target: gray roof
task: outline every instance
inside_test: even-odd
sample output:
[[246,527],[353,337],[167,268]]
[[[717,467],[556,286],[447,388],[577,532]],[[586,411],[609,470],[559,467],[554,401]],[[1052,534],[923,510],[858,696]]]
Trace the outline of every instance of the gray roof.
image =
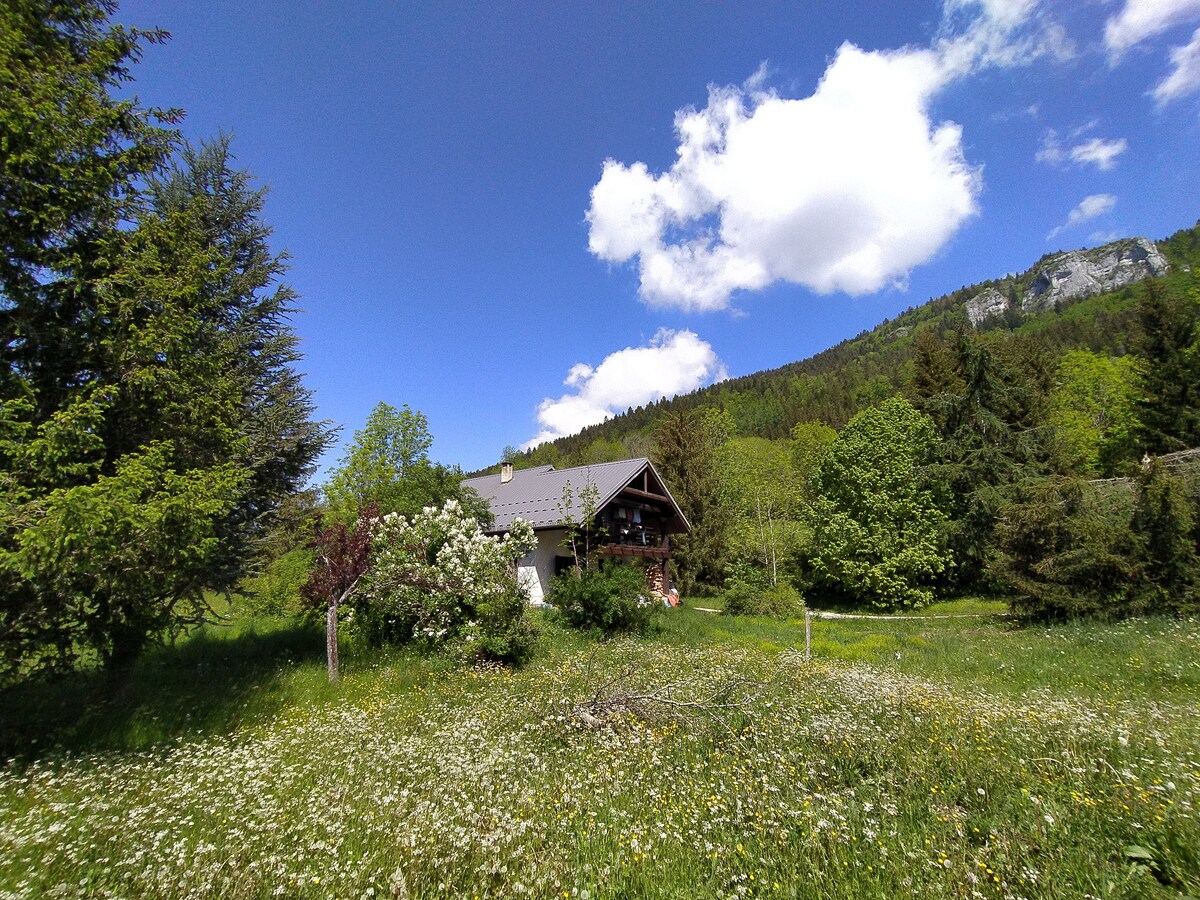
[[558,527],[562,522],[564,510],[562,506],[564,490],[569,480],[574,494],[574,503],[567,509],[578,518],[579,492],[590,482],[598,490],[597,509],[602,509],[648,467],[665,492],[685,528],[690,527],[674,499],[647,457],[557,470],[552,465],[514,471],[511,481],[504,483],[498,473],[463,480],[463,485],[471,488],[488,501],[495,520],[493,532],[507,531],[514,519],[520,517],[537,529]]

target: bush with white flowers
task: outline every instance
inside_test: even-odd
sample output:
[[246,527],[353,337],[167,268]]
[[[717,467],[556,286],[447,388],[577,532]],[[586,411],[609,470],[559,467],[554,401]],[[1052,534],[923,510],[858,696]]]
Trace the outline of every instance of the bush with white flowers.
[[484,535],[477,520],[468,515],[457,501],[449,500],[440,508],[428,507],[411,518],[392,513],[379,520],[373,537],[370,568],[354,598],[359,626],[369,640],[379,642],[461,643],[470,654],[519,663],[530,654],[533,635],[526,613],[526,599],[516,580],[516,562],[533,548],[535,541],[531,524],[515,519],[508,534],[502,537]]

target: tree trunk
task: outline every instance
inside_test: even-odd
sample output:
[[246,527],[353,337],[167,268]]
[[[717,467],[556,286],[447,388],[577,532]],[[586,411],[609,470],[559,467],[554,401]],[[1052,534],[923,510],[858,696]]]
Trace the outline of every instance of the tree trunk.
[[337,620],[340,598],[331,597],[327,610],[327,632],[326,636],[327,650],[327,662],[328,678],[331,683],[340,682],[337,630]]

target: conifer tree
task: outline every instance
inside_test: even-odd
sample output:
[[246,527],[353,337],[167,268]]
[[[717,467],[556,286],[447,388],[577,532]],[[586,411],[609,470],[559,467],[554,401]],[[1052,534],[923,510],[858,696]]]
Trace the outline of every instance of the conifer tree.
[[1020,366],[1001,356],[984,340],[963,331],[958,334],[952,347],[962,387],[953,393],[953,378],[945,382],[951,391],[926,398],[921,404],[938,425],[941,438],[934,450],[928,478],[940,489],[942,508],[950,515],[949,538],[955,564],[951,579],[961,585],[972,585],[984,576],[992,549],[992,532],[998,514],[1017,482],[1044,469],[1044,436],[1038,426],[1036,389]]
[[672,538],[672,558],[681,592],[690,592],[697,583],[717,585],[722,578],[726,545],[726,518],[720,500],[718,448],[729,435],[730,426],[719,414],[706,416],[698,412],[681,410],[662,419],[655,431],[652,457],[657,468],[691,525],[691,533]]
[[1147,281],[1140,294],[1137,305],[1137,315],[1140,328],[1137,350],[1144,361],[1139,385],[1141,394],[1137,402],[1141,428],[1140,438],[1145,452],[1156,455],[1200,446],[1200,286],[1194,276],[1187,290],[1158,280]]
[[21,0],[0,5],[0,204],[0,481],[0,648],[4,674],[71,665],[80,657],[117,665],[131,661],[145,644],[204,616],[204,590],[232,586],[283,496],[297,488],[325,443],[327,430],[311,421],[312,404],[295,371],[296,339],[287,321],[295,295],[278,284],[284,260],[267,249],[269,230],[261,223],[262,197],[230,163],[226,139],[183,155],[177,168],[164,167],[177,136],[161,124],[170,118],[113,95],[144,45],[165,37],[109,24],[113,4],[99,0]]

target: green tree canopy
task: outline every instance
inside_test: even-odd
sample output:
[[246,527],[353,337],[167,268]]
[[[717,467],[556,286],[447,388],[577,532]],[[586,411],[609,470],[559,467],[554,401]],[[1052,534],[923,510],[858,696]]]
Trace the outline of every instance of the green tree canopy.
[[789,447],[783,441],[771,441],[761,438],[732,438],[720,448],[722,497],[728,518],[729,555],[735,560],[751,561],[763,569],[770,584],[777,584],[783,571],[788,569],[808,530],[801,517],[804,494],[801,478],[793,466]]
[[354,439],[322,489],[331,516],[336,521],[348,524],[354,522],[363,506],[376,506],[381,514],[396,513],[411,516],[428,506],[440,506],[448,499],[458,500],[472,516],[483,522],[491,520],[487,505],[473,492],[461,487],[462,473],[456,469],[431,462],[428,456],[433,440],[425,415],[404,405],[399,409],[380,401],[371,412],[363,429],[355,432]]
[[1083,350],[1072,350],[1063,355],[1057,369],[1056,386],[1051,395],[1048,422],[1054,429],[1054,439],[1058,468],[1065,473],[1088,476],[1115,474],[1116,467],[1134,457],[1137,426],[1135,394],[1139,370],[1136,358],[1129,356],[1114,358]]
[[137,217],[143,203],[137,182],[160,167],[176,142],[176,132],[160,126],[176,114],[144,109],[133,99],[116,99],[115,90],[130,78],[128,69],[141,55],[143,44],[161,41],[166,35],[110,25],[108,18],[116,4],[99,0],[24,0],[0,4],[0,235],[0,347],[6,363],[0,376],[10,387],[5,396],[22,395],[33,402],[36,421],[45,421],[73,397],[75,386],[88,379],[89,314],[98,288],[119,261],[120,241],[113,241],[120,223]]
[[[958,379],[946,373],[928,380],[929,385],[941,385],[946,391],[919,399],[920,407],[937,423],[940,437],[932,454],[930,480],[938,486],[941,506],[950,516],[950,543],[955,562],[953,580],[962,585],[973,585],[985,576],[992,548],[992,532],[999,511],[1020,479],[1044,473],[1045,433],[1040,427],[1042,398],[1029,361],[1014,353],[1011,347],[965,332],[959,332],[950,347]],[[931,348],[929,356],[936,361],[942,355]]]
[[707,409],[673,413],[661,420],[655,432],[652,459],[692,527],[691,533],[673,538],[672,560],[681,592],[688,593],[698,583],[718,585],[722,576],[726,546],[726,517],[721,498],[719,449],[732,433],[730,417],[722,411]]
[[809,492],[809,487],[823,458],[837,437],[837,431],[823,422],[800,422],[791,429],[791,440],[789,444],[792,467],[799,481],[799,486],[806,496]]
[[944,533],[945,520],[925,482],[921,468],[928,458],[935,435],[934,423],[903,398],[895,397],[856,415],[842,430],[821,463],[816,476],[816,493],[809,516],[814,533],[813,571],[819,581],[858,602],[887,610],[924,605],[932,599],[931,582],[951,564]]

